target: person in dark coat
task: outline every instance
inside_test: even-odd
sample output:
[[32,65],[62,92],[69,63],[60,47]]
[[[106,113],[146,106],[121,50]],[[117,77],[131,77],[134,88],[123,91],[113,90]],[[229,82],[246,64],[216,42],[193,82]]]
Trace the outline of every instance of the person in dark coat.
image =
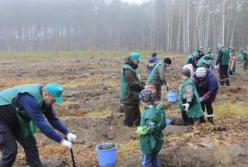
[[[203,111],[205,111],[205,107],[207,111],[207,118],[209,122],[213,123],[213,109],[212,104],[214,101],[216,97],[218,90],[218,82],[215,75],[208,69],[207,69],[204,67],[201,67],[197,68],[195,73],[194,76],[196,87],[200,97],[199,99],[201,103]],[[205,122],[205,121],[204,117],[200,117],[200,122]]]
[[140,80],[138,76],[138,72],[137,71],[140,59],[140,54],[135,52],[132,52],[128,57],[125,63],[122,68],[121,74],[120,103],[125,105],[124,106],[124,110],[125,116],[124,125],[131,127],[134,126],[132,125],[139,126],[140,124],[140,118],[139,99],[139,95],[140,91],[144,89],[144,85]]

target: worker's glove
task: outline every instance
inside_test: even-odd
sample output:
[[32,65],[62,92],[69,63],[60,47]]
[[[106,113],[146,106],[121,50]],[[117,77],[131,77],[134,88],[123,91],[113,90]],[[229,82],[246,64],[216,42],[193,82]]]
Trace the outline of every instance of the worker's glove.
[[190,105],[189,103],[185,103],[186,104],[183,104],[184,109],[187,113],[188,112]]
[[205,100],[205,97],[203,96],[199,98],[199,101],[202,102]]
[[72,143],[69,141],[64,139],[59,143],[62,145],[68,148],[69,149],[73,148],[72,147]]
[[220,67],[217,65],[215,65],[215,69],[218,69]]
[[71,142],[75,142],[76,140],[77,135],[76,137],[76,135],[72,133],[68,133],[66,136],[67,140]]
[[138,135],[143,136],[141,135],[146,135],[148,133],[148,129],[145,127],[138,127],[137,131],[136,131]]

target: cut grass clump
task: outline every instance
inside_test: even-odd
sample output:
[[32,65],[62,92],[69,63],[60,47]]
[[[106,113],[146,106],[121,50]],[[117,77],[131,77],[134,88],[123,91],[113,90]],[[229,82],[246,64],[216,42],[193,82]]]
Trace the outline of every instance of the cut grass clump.
[[229,102],[231,103],[219,104],[215,106],[214,107],[214,115],[217,117],[221,118],[227,116],[239,116],[244,117],[248,116],[248,107],[238,103],[233,103]]

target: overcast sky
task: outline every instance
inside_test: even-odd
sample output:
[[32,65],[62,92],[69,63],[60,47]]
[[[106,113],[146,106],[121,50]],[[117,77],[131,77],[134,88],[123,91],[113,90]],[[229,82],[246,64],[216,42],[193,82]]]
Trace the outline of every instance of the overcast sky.
[[123,0],[121,1],[129,2],[131,4],[140,4],[144,2],[144,0]]

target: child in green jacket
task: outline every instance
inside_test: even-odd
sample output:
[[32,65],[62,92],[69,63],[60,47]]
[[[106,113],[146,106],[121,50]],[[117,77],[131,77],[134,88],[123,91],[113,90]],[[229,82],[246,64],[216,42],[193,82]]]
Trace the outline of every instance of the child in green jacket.
[[141,149],[143,153],[141,160],[141,166],[144,167],[159,167],[160,165],[159,161],[158,154],[163,144],[164,140],[163,132],[162,132],[166,125],[165,122],[166,120],[163,106],[161,102],[157,100],[156,99],[156,95],[149,89],[145,89],[140,93],[139,97],[141,101],[147,104],[142,115],[141,120],[140,127],[138,127],[137,132],[140,136],[140,143]]
[[182,115],[183,120],[185,125],[189,125],[194,123],[193,120],[195,118],[199,119],[199,118],[203,116],[203,113],[200,100],[199,101],[199,96],[193,80],[191,77],[191,73],[190,69],[186,67],[187,68],[183,68],[182,73],[182,78],[183,80],[180,86],[179,91],[179,98],[178,96],[179,102],[179,108],[181,109]]

